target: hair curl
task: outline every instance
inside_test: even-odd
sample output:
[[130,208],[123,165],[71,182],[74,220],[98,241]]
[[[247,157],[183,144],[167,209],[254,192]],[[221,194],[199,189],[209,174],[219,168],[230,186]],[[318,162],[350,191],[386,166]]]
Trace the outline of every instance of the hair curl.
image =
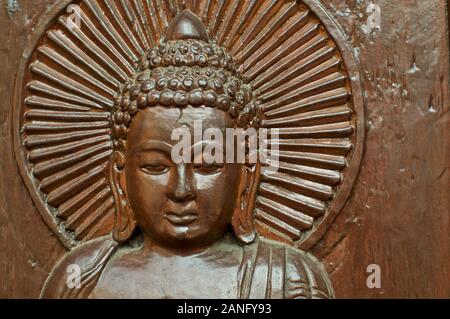
[[189,39],[163,42],[158,46],[148,51],[143,58],[136,75],[123,86],[116,100],[111,120],[114,145],[119,148],[126,141],[128,128],[130,127],[132,118],[142,109],[158,105],[182,107],[191,106],[196,107],[200,106],[215,107],[229,113],[240,128],[257,127],[261,124],[261,112],[250,86],[244,82],[231,55],[219,46],[199,40]]

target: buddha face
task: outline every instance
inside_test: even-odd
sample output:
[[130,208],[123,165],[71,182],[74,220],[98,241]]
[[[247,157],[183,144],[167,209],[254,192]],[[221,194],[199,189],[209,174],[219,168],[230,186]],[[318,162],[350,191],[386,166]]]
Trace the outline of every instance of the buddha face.
[[235,126],[233,120],[227,113],[215,108],[203,107],[198,108],[190,107],[182,108],[157,106],[142,110],[134,117],[128,133],[125,165],[121,179],[136,221],[145,235],[161,244],[178,248],[206,246],[224,235],[231,220],[238,196],[238,192],[242,169],[242,164],[220,163],[207,164],[203,163],[184,162],[177,164],[171,158],[172,147],[180,141],[170,139],[175,128],[184,127],[194,136],[194,121],[201,120],[203,129],[218,128],[225,134],[225,129]]

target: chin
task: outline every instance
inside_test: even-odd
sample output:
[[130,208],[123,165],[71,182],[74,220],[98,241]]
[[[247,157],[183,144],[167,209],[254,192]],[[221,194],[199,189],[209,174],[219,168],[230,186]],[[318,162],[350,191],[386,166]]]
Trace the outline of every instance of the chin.
[[181,246],[185,247],[188,246],[190,247],[196,245],[196,243],[202,243],[205,235],[199,225],[192,224],[190,225],[175,225],[168,223],[166,224],[163,231],[161,235],[165,242],[171,246],[179,247]]

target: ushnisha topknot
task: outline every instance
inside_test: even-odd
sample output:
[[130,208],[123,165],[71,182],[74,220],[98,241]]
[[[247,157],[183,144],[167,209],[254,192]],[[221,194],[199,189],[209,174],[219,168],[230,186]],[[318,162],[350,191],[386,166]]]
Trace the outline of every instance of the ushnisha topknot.
[[261,120],[261,113],[250,86],[243,81],[233,57],[223,48],[209,41],[206,30],[199,18],[190,12],[186,10],[175,17],[168,29],[166,36],[159,45],[151,49],[144,55],[136,75],[124,85],[116,101],[112,118],[112,127],[115,146],[120,146],[120,141],[126,141],[127,130],[131,123],[132,117],[142,109],[158,105],[165,106],[185,107],[189,105],[195,107],[216,107],[230,114],[236,121],[237,126],[242,128],[259,127]]

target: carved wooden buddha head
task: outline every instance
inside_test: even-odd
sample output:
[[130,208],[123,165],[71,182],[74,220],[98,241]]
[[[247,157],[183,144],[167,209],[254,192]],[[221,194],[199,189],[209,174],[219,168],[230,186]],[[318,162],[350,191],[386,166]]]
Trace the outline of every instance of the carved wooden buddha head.
[[[188,11],[182,11],[172,22],[165,37],[158,46],[148,51],[141,62],[139,73],[125,85],[116,103],[112,119],[115,153],[110,178],[117,208],[116,222],[113,233],[116,240],[122,242],[129,238],[137,223],[145,235],[161,244],[174,247],[194,247],[210,244],[222,236],[231,224],[236,235],[244,244],[253,241],[255,234],[252,217],[253,205],[251,197],[255,192],[254,180],[257,174],[257,166],[229,163],[208,163],[194,159],[198,154],[192,153],[191,160],[175,163],[171,156],[172,147],[177,143],[172,136],[175,128],[185,128],[193,137],[195,123],[202,122],[202,129],[217,128],[225,135],[226,128],[239,128],[258,127],[261,115],[250,87],[245,84],[231,56],[222,48],[210,42],[205,28],[200,20]],[[203,145],[212,142],[204,140]]]
[[[123,289],[132,298],[136,293],[154,297],[161,291],[171,291],[177,297],[195,296],[204,291],[206,296],[273,297],[290,297],[293,283],[306,284],[311,297],[332,295],[326,274],[317,262],[288,245],[307,251],[318,241],[344,206],[358,173],[364,141],[364,111],[357,64],[337,24],[316,0],[291,1],[170,1],[159,7],[148,1],[77,1],[83,20],[79,28],[73,28],[59,1],[36,29],[36,37],[27,48],[16,83],[16,97],[14,113],[14,147],[20,172],[36,206],[46,222],[70,252],[49,277],[43,296],[119,296]],[[229,149],[222,150],[225,161],[208,162],[198,155],[196,124],[201,121],[201,148],[209,146],[206,131],[212,127],[222,133],[230,128],[278,130],[257,145],[264,151],[269,149],[279,160],[273,175],[262,169],[262,160],[253,164],[254,160],[229,162]],[[82,292],[66,288],[65,279],[67,262],[82,265]],[[179,163],[172,156],[179,143],[176,132],[179,128],[195,137]],[[139,249],[131,239],[139,227],[146,239]],[[151,276],[157,267],[172,275],[167,282]],[[223,234],[230,227],[241,242],[253,244],[242,247]],[[187,253],[207,247],[197,254],[187,256],[174,248],[184,248]],[[184,284],[185,278],[198,278],[193,286]],[[255,154],[237,149],[238,153]],[[215,285],[219,276],[223,283]],[[185,287],[184,291],[170,287]]]
[[[63,5],[55,5],[50,19],[44,21],[26,52],[31,52],[22,63],[14,115],[14,147],[20,172],[40,214],[65,247],[70,250],[88,241],[110,234],[116,218],[114,235],[119,242],[126,241],[146,211],[163,212],[162,198],[169,198],[170,185],[194,186],[197,206],[208,207],[200,195],[230,210],[224,214],[241,240],[249,243],[253,237],[253,225],[261,236],[290,244],[305,250],[310,249],[330,226],[349,196],[359,168],[364,137],[364,113],[357,66],[343,36],[330,16],[316,0],[294,1],[205,1],[183,1],[181,6],[155,8],[145,0],[127,1],[113,0],[108,2],[75,0],[86,19],[79,28],[71,28],[70,15],[60,13]],[[178,167],[174,174],[146,174],[134,150],[147,140],[156,140],[174,146],[168,133],[179,127],[191,130],[196,120],[202,120],[203,131],[213,127],[223,130],[228,127],[279,130],[279,136],[269,135],[261,148],[262,133],[258,136],[260,149],[268,149],[279,158],[278,172],[268,177],[261,164],[235,166],[236,176],[225,174],[234,166],[226,164],[217,169],[217,181],[214,174],[201,174],[194,166]],[[154,173],[155,165],[145,165],[147,171]],[[178,177],[182,172],[185,179],[184,185]],[[163,173],[166,165],[156,165]],[[143,209],[147,201],[153,205]],[[146,153],[143,162],[152,156]],[[167,185],[159,191],[157,185]]]

